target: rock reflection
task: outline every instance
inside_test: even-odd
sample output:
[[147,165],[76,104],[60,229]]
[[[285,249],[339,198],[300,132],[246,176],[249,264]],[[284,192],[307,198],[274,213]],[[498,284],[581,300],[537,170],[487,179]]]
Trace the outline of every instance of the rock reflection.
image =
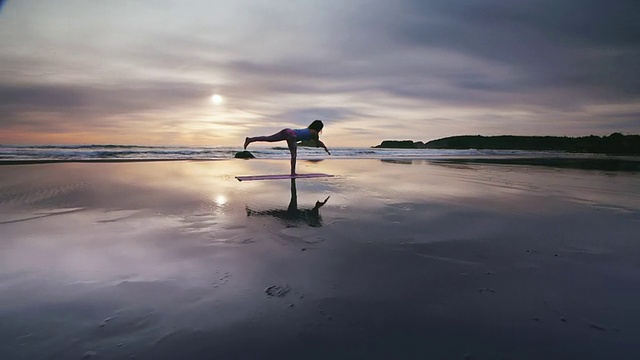
[[296,183],[296,179],[291,179],[291,195],[289,204],[286,209],[270,209],[258,211],[252,209],[247,206],[246,208],[247,216],[267,216],[276,218],[282,222],[288,227],[294,227],[301,223],[311,227],[322,227],[322,218],[319,209],[326,204],[330,197],[328,195],[324,201],[316,201],[314,208],[304,209],[299,209],[298,207]]

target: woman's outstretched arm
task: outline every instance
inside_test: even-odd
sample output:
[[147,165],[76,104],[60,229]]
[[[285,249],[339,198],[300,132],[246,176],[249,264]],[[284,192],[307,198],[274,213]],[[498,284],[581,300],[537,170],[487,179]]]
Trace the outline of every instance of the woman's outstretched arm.
[[321,147],[324,148],[325,152],[326,151],[330,156],[331,154],[326,146],[321,140],[317,139],[316,140],[316,145],[317,147]]

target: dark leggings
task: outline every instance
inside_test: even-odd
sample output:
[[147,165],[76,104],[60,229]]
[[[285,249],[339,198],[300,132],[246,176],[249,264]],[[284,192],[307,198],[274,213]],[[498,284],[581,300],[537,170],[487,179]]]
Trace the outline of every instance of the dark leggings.
[[297,150],[296,137],[294,132],[290,129],[284,129],[274,134],[269,136],[247,137],[245,141],[245,150],[246,146],[253,142],[271,142],[286,141],[291,154],[291,174],[295,173]]

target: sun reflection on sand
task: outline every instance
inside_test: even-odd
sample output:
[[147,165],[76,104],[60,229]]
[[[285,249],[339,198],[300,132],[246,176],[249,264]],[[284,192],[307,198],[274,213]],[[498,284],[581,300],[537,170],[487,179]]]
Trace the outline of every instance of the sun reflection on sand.
[[214,199],[215,203],[220,206],[221,206],[225,205],[228,201],[227,197],[224,195],[216,195]]

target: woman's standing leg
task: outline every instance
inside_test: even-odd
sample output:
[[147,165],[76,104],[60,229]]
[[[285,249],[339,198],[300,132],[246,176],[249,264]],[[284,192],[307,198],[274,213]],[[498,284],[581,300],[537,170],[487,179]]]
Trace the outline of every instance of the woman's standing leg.
[[288,147],[290,151],[291,155],[291,175],[295,175],[296,173],[296,164],[297,150],[297,146],[296,139],[294,138],[288,138],[287,141]]

